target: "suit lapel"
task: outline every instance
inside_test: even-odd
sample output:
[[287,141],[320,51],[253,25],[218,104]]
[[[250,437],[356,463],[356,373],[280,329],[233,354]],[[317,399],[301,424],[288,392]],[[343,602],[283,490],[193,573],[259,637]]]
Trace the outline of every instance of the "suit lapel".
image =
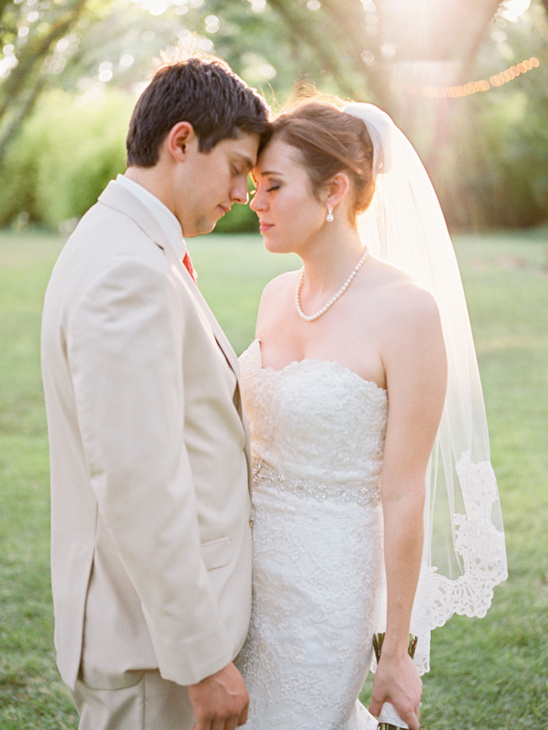
[[248,481],[248,487],[251,493],[252,485],[252,469],[250,445],[250,430],[248,420],[242,405],[239,380],[239,367],[237,357],[231,345],[195,282],[168,241],[164,249],[170,263],[178,270],[197,305],[208,321],[218,346],[223,353],[229,366],[235,374],[236,382],[233,401],[241,420],[245,436],[245,454],[247,463]]
[[156,218],[130,191],[115,182],[111,181],[99,198],[100,202],[129,216],[146,234],[152,241],[164,251],[170,262],[179,272],[187,286],[195,302],[205,316],[220,348],[224,354],[232,370],[238,375],[239,371],[236,354],[198,288],[183,264],[165,232]]
[[172,246],[168,244],[164,250],[172,265],[175,266],[183,278],[194,300],[205,316],[214,335],[218,345],[222,351],[228,363],[238,377],[239,371],[237,357],[231,345],[202,294],[190,275],[186,268],[176,254]]

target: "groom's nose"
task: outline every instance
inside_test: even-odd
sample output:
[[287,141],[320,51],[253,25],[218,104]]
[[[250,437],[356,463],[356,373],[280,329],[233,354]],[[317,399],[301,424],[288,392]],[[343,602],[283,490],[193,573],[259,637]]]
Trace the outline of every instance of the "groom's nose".
[[247,185],[247,178],[236,181],[231,191],[231,195],[230,195],[232,202],[243,203],[247,203],[249,198],[248,194]]

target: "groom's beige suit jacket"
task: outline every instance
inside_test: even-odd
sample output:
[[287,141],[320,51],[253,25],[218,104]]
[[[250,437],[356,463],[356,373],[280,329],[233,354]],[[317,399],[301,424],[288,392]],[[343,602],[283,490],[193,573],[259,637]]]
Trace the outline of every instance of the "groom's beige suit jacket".
[[249,621],[251,594],[251,535],[248,432],[239,397],[237,357],[178,256],[176,241],[170,241],[155,216],[125,187],[113,181],[81,221],[55,264],[45,299],[42,330],[42,367],[50,439],[52,535],[51,565],[58,664],[63,679],[73,688],[79,675],[90,687],[112,689],[133,684],[140,671],[157,668],[164,678],[182,685],[194,684],[232,661],[244,641]]

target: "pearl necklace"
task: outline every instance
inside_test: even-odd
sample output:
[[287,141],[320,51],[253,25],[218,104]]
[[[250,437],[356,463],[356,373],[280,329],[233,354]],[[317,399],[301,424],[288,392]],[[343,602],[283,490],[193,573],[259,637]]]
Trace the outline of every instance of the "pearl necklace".
[[368,251],[366,247],[361,258],[345,282],[335,294],[322,308],[312,315],[306,315],[302,310],[300,302],[300,294],[304,280],[304,267],[300,270],[295,293],[295,307],[298,314],[304,321],[311,322],[317,320],[331,308],[342,296],[346,291],[362,266],[368,254]]

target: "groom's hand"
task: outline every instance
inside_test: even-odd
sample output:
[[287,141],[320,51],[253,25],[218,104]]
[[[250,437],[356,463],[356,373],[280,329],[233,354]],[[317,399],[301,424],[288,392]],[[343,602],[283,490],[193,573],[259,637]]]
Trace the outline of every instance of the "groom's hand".
[[231,663],[218,672],[188,687],[189,696],[197,721],[191,730],[233,730],[247,721],[249,697],[242,677],[235,665]]

